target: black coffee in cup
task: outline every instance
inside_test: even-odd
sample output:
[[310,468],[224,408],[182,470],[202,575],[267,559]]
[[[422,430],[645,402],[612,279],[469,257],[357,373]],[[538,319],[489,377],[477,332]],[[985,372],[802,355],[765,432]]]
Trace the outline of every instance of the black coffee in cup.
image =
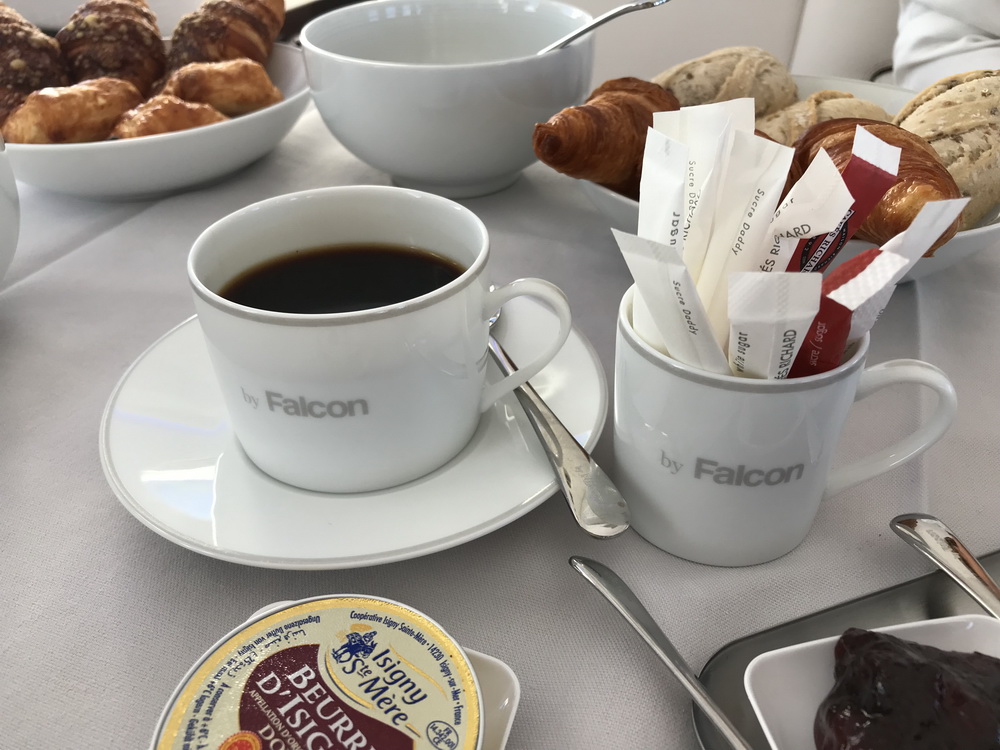
[[459,277],[466,269],[453,260],[424,249],[392,244],[373,243],[328,246],[292,252],[252,267],[231,280],[219,291],[219,295],[235,303],[258,309],[288,313],[318,314],[359,311],[400,303],[434,291]]

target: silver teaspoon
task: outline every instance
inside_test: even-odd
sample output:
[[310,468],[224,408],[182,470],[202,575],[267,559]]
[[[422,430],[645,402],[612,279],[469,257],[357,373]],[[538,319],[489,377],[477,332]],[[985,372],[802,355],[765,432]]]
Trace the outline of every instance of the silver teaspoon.
[[613,9],[595,18],[589,23],[570,33],[542,49],[536,54],[540,56],[561,48],[607,22],[624,14],[655,7],[664,4],[670,0],[646,0],[641,2],[630,3]]
[[[624,499],[611,480],[528,382],[514,390],[540,441],[556,474],[573,515],[579,526],[592,537],[606,539],[620,535],[630,527],[630,512]],[[506,376],[518,368],[492,334],[489,339],[489,351]]]
[[936,517],[926,514],[915,513],[897,516],[889,523],[892,530],[905,541],[929,558],[949,575],[991,615],[1000,619],[1000,587],[949,527]]
[[734,750],[753,750],[752,746],[747,742],[706,691],[705,687],[632,591],[617,574],[605,566],[585,557],[573,556],[569,561],[572,567],[599,591],[640,635],[686,689],[692,698]]

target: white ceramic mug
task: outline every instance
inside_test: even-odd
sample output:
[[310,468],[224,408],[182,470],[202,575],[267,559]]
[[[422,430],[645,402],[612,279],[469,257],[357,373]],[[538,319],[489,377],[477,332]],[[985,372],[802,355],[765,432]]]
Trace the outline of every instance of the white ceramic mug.
[[[188,274],[211,359],[240,444],[259,469],[286,483],[321,492],[361,492],[386,488],[418,478],[442,466],[459,453],[475,432],[482,411],[537,373],[553,358],[571,331],[570,309],[562,291],[541,279],[521,279],[491,291],[485,273],[490,247],[486,228],[474,213],[446,198],[396,187],[355,186],[326,188],[279,196],[244,208],[215,223],[198,237],[189,255]],[[302,249],[373,242],[427,249],[458,263],[465,271],[456,279],[427,294],[397,304],[353,312],[318,314],[281,313],[250,308],[227,300],[217,293],[239,274],[263,262]],[[534,296],[552,309],[559,319],[559,332],[541,353],[512,376],[486,386],[488,320],[507,300],[520,295]]]
[[[617,321],[614,414],[615,479],[631,508],[633,529],[653,544],[674,555],[705,564],[735,566],[764,563],[790,552],[806,538],[822,499],[911,460],[941,438],[955,416],[957,398],[950,380],[937,368],[920,360],[895,360],[864,368],[869,342],[867,335],[844,364],[824,374],[786,380],[758,380],[713,374],[687,366],[656,351],[635,335],[631,322],[634,286],[623,297]],[[939,402],[927,421],[910,434],[875,454],[830,471],[833,455],[852,404],[887,386],[901,383],[923,384],[937,392]]]

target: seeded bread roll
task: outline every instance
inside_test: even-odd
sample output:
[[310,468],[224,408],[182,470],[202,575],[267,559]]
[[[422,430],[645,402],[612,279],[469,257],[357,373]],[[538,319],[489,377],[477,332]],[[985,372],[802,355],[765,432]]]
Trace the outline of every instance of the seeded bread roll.
[[823,90],[814,93],[804,99],[765,117],[757,119],[756,128],[774,140],[787,146],[792,146],[801,134],[813,125],[829,120],[847,117],[860,118],[885,122],[891,122],[893,117],[880,106],[872,102],[857,98],[848,93],[834,90]]
[[918,94],[899,112],[894,121],[899,126],[922,137],[929,142],[955,180],[963,194],[971,199],[963,213],[962,230],[977,226],[1000,202],[1000,70],[979,70],[948,77],[939,81]]
[[764,117],[798,101],[797,86],[786,66],[777,58],[763,49],[752,47],[731,47],[718,50],[707,55],[677,65],[657,75],[652,81],[674,93],[682,107],[749,97],[755,98],[756,117]]

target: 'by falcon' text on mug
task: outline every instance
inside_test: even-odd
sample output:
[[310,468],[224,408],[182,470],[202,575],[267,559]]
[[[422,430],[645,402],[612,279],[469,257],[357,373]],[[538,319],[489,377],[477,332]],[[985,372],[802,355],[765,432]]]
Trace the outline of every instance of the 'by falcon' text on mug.
[[[866,336],[841,366],[823,374],[794,379],[760,380],[713,374],[687,366],[654,350],[637,336],[632,326],[633,286],[622,299],[617,322],[614,403],[614,446],[618,485],[630,506],[633,528],[654,545],[674,555],[705,564],[735,566],[764,563],[790,552],[806,538],[823,499],[913,459],[938,440],[948,428],[956,412],[956,394],[950,381],[938,368],[918,360],[895,360],[864,368],[870,339]],[[852,404],[880,389],[899,383],[920,384],[937,392],[939,399],[928,419],[911,434],[875,454],[830,471],[834,452]]]
[[[485,275],[490,246],[486,228],[476,214],[446,198],[396,187],[351,186],[318,189],[275,197],[242,209],[213,224],[198,237],[188,257],[188,276],[210,357],[239,443],[257,467],[278,480],[314,491],[336,493],[378,490],[410,481],[441,467],[460,452],[474,434],[482,411],[537,373],[555,356],[571,331],[570,309],[562,291],[541,279],[521,279],[492,290]],[[494,383],[486,383],[488,321],[505,302],[521,294],[536,297],[556,313],[560,329],[548,346],[514,374]]]

